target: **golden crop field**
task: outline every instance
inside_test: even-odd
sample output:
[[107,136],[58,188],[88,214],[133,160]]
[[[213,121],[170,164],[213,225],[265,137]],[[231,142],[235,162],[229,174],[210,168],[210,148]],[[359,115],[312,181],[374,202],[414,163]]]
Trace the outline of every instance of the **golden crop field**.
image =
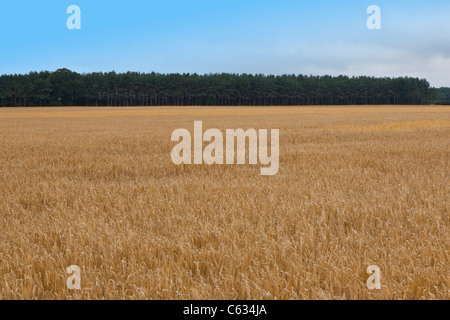
[[[286,107],[246,108],[242,107],[78,108],[0,108],[0,299],[449,299],[450,239],[450,107],[419,106],[397,107],[356,107]],[[233,129],[280,129],[280,169],[276,176],[261,176],[256,165],[174,165],[171,160],[171,133],[180,127],[193,131],[194,120],[202,120],[204,128]],[[81,270],[81,290],[68,290],[66,267],[77,265]],[[378,265],[381,271],[381,290],[369,290],[367,284],[369,265]]]

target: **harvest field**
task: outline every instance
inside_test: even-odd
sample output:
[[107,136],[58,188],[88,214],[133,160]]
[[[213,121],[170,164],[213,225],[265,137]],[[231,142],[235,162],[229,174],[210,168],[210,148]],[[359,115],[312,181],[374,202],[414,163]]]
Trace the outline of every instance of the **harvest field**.
[[[450,257],[450,107],[418,106],[359,106],[355,107],[263,107],[53,108],[0,108],[0,299],[449,299]],[[202,120],[204,128],[233,129],[280,129],[280,169],[276,176],[261,176],[256,165],[174,165],[171,160],[171,133],[180,127],[192,131],[194,120]],[[66,268],[72,265],[81,267],[81,290],[68,290]],[[370,264],[381,268],[381,290],[369,290],[366,285]]]

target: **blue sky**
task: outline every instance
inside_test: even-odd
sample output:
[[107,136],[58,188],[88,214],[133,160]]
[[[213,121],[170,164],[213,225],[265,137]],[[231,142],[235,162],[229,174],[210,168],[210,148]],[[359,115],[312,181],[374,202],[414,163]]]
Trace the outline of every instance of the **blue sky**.
[[[413,0],[271,0],[166,0],[162,1],[140,0],[117,1],[105,0],[15,0],[1,3],[0,8],[0,74],[26,73],[30,71],[53,70],[64,67],[79,72],[107,71],[174,72],[204,73],[217,72],[279,74],[310,74],[394,76],[410,76],[428,79],[433,86],[450,86],[450,0],[421,1]],[[367,7],[374,4],[381,8],[382,30],[367,30]],[[73,3],[81,8],[81,30],[70,30],[66,27],[67,9]]]

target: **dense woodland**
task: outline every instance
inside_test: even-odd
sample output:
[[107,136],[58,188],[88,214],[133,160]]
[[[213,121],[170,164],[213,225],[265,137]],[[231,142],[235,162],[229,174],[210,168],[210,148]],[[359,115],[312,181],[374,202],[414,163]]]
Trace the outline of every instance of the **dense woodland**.
[[120,74],[114,72],[81,74],[65,69],[60,69],[54,72],[34,72],[24,75],[0,75],[0,106],[135,106],[194,105],[225,106],[232,105],[245,106],[262,105],[354,105],[377,104],[428,104],[434,102],[438,93],[442,101],[450,99],[450,91],[447,96],[441,90],[431,88],[427,80],[415,78],[377,78],[369,77],[282,75],[282,76],[242,74],[169,74],[128,72]]
[[433,89],[435,90],[435,94],[434,96],[436,101],[435,102],[436,104],[445,105],[450,105],[450,88],[440,88],[438,89]]

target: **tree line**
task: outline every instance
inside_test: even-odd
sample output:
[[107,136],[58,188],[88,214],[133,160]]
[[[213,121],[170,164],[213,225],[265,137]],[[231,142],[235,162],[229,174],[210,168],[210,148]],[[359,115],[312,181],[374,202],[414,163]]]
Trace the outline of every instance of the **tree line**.
[[441,88],[434,89],[435,93],[435,104],[440,105],[450,105],[450,88],[443,87]]
[[437,93],[425,79],[405,77],[397,78],[380,78],[368,77],[284,75],[220,74],[170,74],[130,72],[124,73],[109,72],[105,73],[101,72],[82,74],[65,69],[60,69],[54,72],[31,72],[25,75],[16,74],[0,76],[0,106],[159,106],[172,105],[176,106],[191,105],[223,106],[310,105],[344,105],[429,104]]

